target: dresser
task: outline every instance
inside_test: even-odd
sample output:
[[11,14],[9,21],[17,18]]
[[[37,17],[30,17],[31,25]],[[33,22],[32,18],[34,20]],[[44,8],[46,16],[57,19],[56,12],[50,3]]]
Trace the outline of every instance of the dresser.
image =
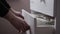
[[[32,34],[53,34],[55,32],[54,25],[48,25],[44,23],[49,21],[39,18],[38,18],[33,14],[30,13],[23,9],[22,10],[22,14],[24,17],[27,23],[30,25]],[[27,33],[28,34],[29,34],[28,30]]]

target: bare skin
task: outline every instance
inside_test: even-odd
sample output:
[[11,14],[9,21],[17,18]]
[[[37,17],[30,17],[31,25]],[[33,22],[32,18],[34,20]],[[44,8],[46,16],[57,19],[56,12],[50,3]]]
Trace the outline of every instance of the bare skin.
[[11,10],[10,8],[11,12],[15,14],[15,15],[24,19],[24,18],[21,13],[21,12],[15,10],[11,8]]
[[[16,12],[15,10],[11,9],[10,8],[9,12],[3,17],[10,21],[12,25],[16,27],[19,31],[23,31],[24,33],[27,29],[31,28],[29,26],[25,21],[23,16],[22,16],[20,12]],[[18,28],[19,27],[21,28]]]

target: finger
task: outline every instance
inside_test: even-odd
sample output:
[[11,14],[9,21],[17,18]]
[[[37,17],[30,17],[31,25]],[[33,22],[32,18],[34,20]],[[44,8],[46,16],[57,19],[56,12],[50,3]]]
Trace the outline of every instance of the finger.
[[25,18],[21,15],[18,16],[24,19]]
[[30,26],[24,21],[23,25],[24,23],[24,31],[23,29],[24,32],[28,30],[29,28],[30,30]]

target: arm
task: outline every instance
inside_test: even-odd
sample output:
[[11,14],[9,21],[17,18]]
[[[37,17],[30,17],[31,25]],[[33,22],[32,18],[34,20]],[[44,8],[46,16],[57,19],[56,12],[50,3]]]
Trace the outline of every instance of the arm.
[[13,13],[17,16],[23,18],[24,20],[24,17],[23,17],[21,12],[17,11],[12,8],[9,9],[13,12],[11,13]]
[[[25,22],[25,20],[22,18],[21,17],[17,16],[17,14],[20,15],[20,14],[18,14],[20,12],[17,13],[11,9],[11,7],[7,3],[5,0],[0,0],[0,16],[3,17],[12,23],[11,23],[14,27],[20,31],[22,30],[22,31],[26,31],[26,29],[28,29],[29,25]],[[1,3],[2,2],[2,3]],[[3,4],[2,4],[3,3]]]
[[13,12],[12,14],[12,11],[8,10],[10,11],[3,17],[10,21],[13,26],[17,28],[16,29],[20,30],[18,31],[23,31],[24,32],[30,28],[30,27],[25,21],[25,20],[20,17],[16,16]]

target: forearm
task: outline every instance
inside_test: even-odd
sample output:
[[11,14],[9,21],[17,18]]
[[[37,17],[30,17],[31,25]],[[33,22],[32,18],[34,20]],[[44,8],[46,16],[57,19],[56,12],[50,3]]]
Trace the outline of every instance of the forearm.
[[12,8],[10,8],[10,11],[12,11],[12,13],[19,17],[20,17],[24,19],[24,17],[23,17],[21,12],[17,11]]
[[14,25],[20,32],[22,30],[24,32],[30,28],[29,26],[25,21],[25,20],[15,15],[9,10],[9,12],[3,17],[5,18],[9,21],[10,21],[12,25]]
[[17,16],[13,13],[12,12],[10,9],[9,12],[3,17],[6,19],[10,21],[10,22],[14,22],[14,21],[19,19],[19,20],[23,21],[25,20]]
[[10,21],[10,20],[15,18],[15,17],[11,11],[9,9],[9,12],[3,17],[6,19]]
[[9,9],[13,12],[12,13],[16,14],[17,13],[23,14],[21,12],[14,10],[16,9],[11,8]]
[[19,30],[18,27],[19,29],[19,25],[21,28],[21,25],[18,24],[20,24],[25,21],[19,17],[15,16],[10,10],[4,17],[6,19],[9,21],[10,21],[11,24]]

